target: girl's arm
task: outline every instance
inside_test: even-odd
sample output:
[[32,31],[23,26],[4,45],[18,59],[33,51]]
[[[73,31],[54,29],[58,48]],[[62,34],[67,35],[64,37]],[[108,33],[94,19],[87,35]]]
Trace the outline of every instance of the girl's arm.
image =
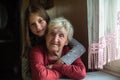
[[72,49],[65,55],[61,58],[59,59],[61,60],[66,64],[71,64],[79,57],[86,51],[85,47],[80,43],[76,40],[74,38],[70,43],[69,41],[69,45],[72,46]]

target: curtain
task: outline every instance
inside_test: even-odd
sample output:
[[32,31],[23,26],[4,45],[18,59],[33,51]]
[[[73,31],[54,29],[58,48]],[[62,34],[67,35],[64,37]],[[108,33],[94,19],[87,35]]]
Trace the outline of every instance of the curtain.
[[112,61],[120,59],[120,0],[87,0],[88,17],[88,33],[89,39],[88,62],[88,68],[91,69],[103,69],[103,66],[108,63]]

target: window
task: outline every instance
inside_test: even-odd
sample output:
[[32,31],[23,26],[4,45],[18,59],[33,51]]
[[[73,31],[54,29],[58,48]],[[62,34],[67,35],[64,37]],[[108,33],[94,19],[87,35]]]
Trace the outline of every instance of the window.
[[88,68],[93,69],[106,69],[107,72],[108,68],[110,70],[113,72],[119,73],[120,75],[120,64],[119,66],[120,58],[120,0],[87,0],[88,12],[88,26],[89,44],[89,57],[88,61],[89,65]]

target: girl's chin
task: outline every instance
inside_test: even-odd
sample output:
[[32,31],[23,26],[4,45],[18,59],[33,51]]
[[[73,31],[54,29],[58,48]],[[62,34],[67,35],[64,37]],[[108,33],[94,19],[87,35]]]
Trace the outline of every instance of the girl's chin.
[[42,33],[37,35],[40,37],[44,36],[44,33]]
[[39,32],[41,33],[37,33],[37,34],[39,37],[44,36],[45,33],[43,32]]

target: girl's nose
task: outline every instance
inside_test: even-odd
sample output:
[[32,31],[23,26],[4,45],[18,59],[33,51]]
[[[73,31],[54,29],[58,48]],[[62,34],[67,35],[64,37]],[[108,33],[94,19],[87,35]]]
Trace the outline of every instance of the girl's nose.
[[36,26],[37,30],[41,30],[42,29],[41,24],[37,23],[36,22]]

